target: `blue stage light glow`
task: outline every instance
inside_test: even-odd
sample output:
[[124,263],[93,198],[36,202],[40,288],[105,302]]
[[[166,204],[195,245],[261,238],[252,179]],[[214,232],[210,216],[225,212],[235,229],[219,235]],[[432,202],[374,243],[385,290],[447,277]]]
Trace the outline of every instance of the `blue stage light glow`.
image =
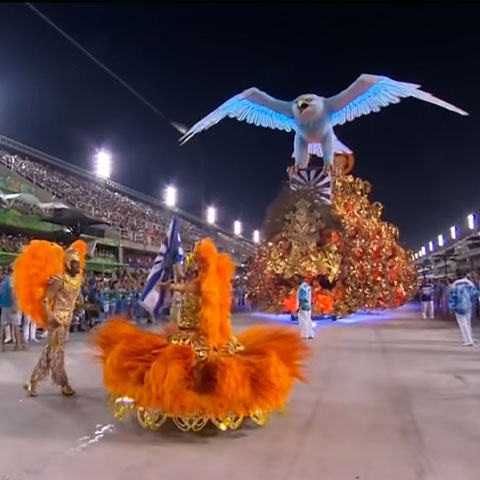
[[[317,328],[328,325],[343,324],[369,323],[388,320],[398,316],[399,310],[410,310],[415,309],[415,305],[411,304],[406,305],[396,309],[376,311],[360,311],[344,317],[340,317],[335,321],[333,321],[330,315],[320,316],[314,316],[313,321],[314,328]],[[298,321],[292,321],[290,314],[277,314],[260,312],[252,313],[252,317],[259,319],[263,319],[276,322],[288,324],[298,325]]]

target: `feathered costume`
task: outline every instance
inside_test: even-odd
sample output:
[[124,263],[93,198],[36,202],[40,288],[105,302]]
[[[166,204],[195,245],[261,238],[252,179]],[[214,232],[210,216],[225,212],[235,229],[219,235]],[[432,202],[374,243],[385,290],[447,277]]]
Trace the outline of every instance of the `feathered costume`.
[[[48,337],[46,345],[34,370],[29,381],[25,386],[31,396],[36,396],[36,385],[50,373],[54,383],[60,386],[64,395],[69,396],[75,393],[69,385],[64,363],[65,336],[69,329],[75,305],[80,290],[87,248],[86,243],[81,240],[76,241],[65,251],[57,244],[42,240],[32,240],[23,250],[14,263],[13,270],[13,283],[20,310],[29,316],[38,325],[48,330]],[[77,272],[72,270],[72,264],[75,260],[78,264]]]
[[270,411],[281,409],[295,379],[302,380],[301,364],[306,354],[306,347],[296,332],[286,327],[256,326],[245,331],[236,338],[232,335],[230,324],[231,284],[234,267],[227,254],[218,254],[212,240],[204,239],[195,246],[194,259],[198,267],[198,277],[187,285],[174,287],[182,292],[181,304],[174,314],[177,321],[162,334],[146,332],[121,319],[112,320],[100,327],[95,337],[95,343],[99,347],[104,365],[104,383],[112,398],[116,416],[121,417],[126,411],[136,409],[141,426],[156,429],[168,418],[172,418],[179,429],[199,431],[210,420],[222,430],[237,428],[247,415],[260,424],[264,424]]

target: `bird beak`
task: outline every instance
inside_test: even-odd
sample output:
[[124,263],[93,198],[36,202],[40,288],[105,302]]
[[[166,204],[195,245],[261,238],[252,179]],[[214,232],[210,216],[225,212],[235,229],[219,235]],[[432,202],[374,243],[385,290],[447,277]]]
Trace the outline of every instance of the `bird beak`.
[[297,106],[300,111],[301,112],[302,112],[309,106],[309,102],[303,99],[299,99],[297,102]]

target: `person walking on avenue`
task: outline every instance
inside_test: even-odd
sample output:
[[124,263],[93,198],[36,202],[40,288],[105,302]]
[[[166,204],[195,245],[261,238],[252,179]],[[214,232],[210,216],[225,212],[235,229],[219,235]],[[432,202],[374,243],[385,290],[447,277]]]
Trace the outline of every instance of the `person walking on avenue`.
[[453,311],[457,320],[465,346],[474,346],[474,341],[472,336],[471,317],[473,308],[476,304],[478,292],[474,284],[467,277],[460,274],[459,277],[452,285],[449,292],[448,301],[449,308]]
[[312,301],[311,296],[312,294],[310,285],[301,277],[299,277],[299,285],[297,293],[296,306],[298,313],[298,317],[301,335],[302,339],[314,339],[314,333],[311,316],[311,305]]
[[30,342],[40,342],[36,337],[36,323],[32,320],[30,316],[26,314],[23,314],[23,323],[22,327],[23,331],[23,337],[24,345],[26,345]]
[[434,316],[434,287],[432,283],[425,279],[420,288],[420,296],[422,316],[424,320],[428,317],[433,320]]
[[[12,334],[15,344],[15,350],[20,350],[25,348],[20,334],[20,329],[22,316],[17,307],[16,297],[12,285],[11,279],[12,271],[12,267],[9,265],[7,274],[3,279],[0,285],[0,305],[1,309],[0,326],[0,338],[3,339],[5,330],[7,326],[11,327]],[[4,344],[2,339],[2,351],[4,348]]]

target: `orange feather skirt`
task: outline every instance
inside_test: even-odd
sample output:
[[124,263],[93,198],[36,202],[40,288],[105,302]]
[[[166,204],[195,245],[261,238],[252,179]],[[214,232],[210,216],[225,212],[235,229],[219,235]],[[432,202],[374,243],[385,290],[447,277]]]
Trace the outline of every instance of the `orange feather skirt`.
[[256,326],[242,332],[237,338],[242,347],[234,353],[211,352],[205,360],[199,361],[190,345],[175,343],[169,340],[177,327],[168,327],[162,334],[143,331],[124,319],[114,319],[107,322],[96,331],[94,341],[99,350],[104,369],[103,376],[105,387],[114,398],[127,397],[133,401],[136,409],[143,409],[160,412],[167,417],[202,416],[212,418],[218,418],[251,416],[257,411],[268,412],[282,408],[295,380],[303,381],[302,366],[307,353],[306,345],[295,331],[288,327]]

